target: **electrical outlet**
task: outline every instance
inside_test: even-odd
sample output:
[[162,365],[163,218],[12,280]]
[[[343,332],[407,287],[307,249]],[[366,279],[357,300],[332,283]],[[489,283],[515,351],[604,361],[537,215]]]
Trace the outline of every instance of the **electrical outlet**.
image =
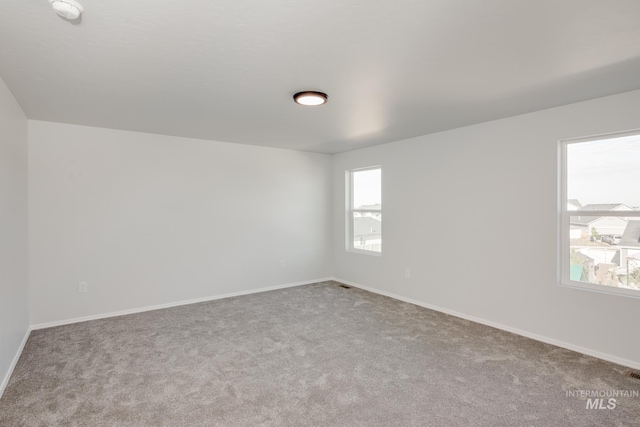
[[405,269],[405,275],[404,273],[405,278],[409,279],[410,277],[411,279],[411,270],[409,269]]
[[79,282],[78,288],[78,292],[84,293],[88,292],[88,283],[86,282]]
[[286,261],[285,259],[281,259],[280,264],[281,268],[285,268],[286,266]]

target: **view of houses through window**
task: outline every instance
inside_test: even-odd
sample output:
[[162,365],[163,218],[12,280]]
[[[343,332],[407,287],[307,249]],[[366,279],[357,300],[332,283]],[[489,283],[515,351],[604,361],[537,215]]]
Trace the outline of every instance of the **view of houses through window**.
[[349,250],[366,251],[377,253],[382,253],[382,210],[381,171],[380,167],[369,168],[350,171],[349,175],[350,189],[349,229],[347,238]]
[[564,142],[565,172],[565,210],[563,214],[563,227],[569,227],[562,235],[570,241],[562,243],[565,270],[563,279],[573,282],[579,282],[632,290],[640,290],[640,135],[636,133],[581,141]]

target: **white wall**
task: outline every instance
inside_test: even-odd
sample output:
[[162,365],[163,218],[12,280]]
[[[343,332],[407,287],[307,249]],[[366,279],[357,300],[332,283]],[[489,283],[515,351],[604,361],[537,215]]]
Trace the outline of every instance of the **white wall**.
[[[45,122],[29,121],[29,218],[31,323],[35,325],[71,319],[330,277],[330,225],[331,157],[326,155]],[[78,293],[79,281],[88,281],[89,293]],[[281,268],[281,259],[286,259],[286,268]]]
[[[557,283],[557,188],[558,140],[640,128],[640,90],[608,97],[336,155],[333,173],[334,277],[460,314],[589,350],[640,366],[640,344],[632,337],[635,326],[640,325],[640,300],[560,287]],[[383,168],[383,257],[376,257],[346,252],[344,242],[344,170],[381,164]],[[411,279],[404,279],[405,268],[411,269]]]
[[27,118],[2,79],[0,77],[0,396],[3,391],[16,356],[21,349],[21,345],[28,331],[29,326],[28,307],[27,219]]

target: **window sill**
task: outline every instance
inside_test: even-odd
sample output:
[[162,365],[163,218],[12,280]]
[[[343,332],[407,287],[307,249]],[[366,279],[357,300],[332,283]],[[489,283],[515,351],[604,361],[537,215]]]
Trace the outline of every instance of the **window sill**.
[[379,252],[364,250],[349,248],[351,249],[346,249],[347,252],[360,254],[372,256],[377,257],[381,257],[383,252]]
[[563,281],[558,284],[562,287],[576,289],[605,294],[619,296],[635,298],[640,298],[640,290],[631,289],[608,286],[590,283],[583,282],[569,281]]

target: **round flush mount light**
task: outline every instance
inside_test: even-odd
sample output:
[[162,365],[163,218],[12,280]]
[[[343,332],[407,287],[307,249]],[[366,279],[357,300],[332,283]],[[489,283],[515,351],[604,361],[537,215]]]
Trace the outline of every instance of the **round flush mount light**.
[[73,20],[78,19],[84,10],[82,6],[74,0],[49,0],[55,12],[60,16],[66,19]]
[[327,102],[328,97],[325,93],[313,91],[305,91],[297,93],[293,96],[295,102],[301,105],[310,106],[314,106],[321,105]]

